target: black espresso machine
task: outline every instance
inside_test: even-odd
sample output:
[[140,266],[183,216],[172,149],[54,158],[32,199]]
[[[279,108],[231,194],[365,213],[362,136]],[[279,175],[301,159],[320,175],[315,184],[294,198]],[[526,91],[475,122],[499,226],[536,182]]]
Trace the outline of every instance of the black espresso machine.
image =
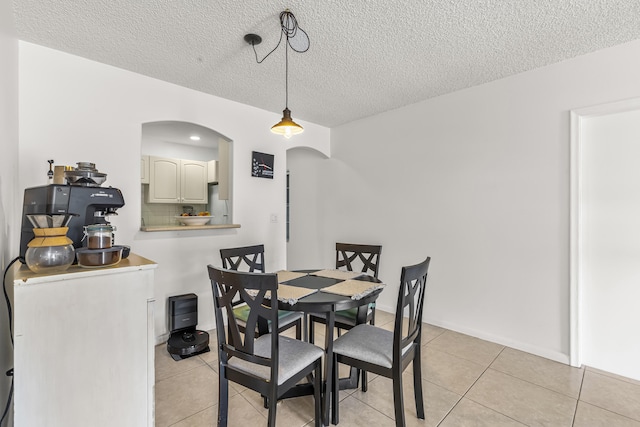
[[122,192],[118,188],[73,185],[52,184],[43,186],[34,187],[25,189],[23,206],[20,248],[20,258],[23,263],[28,243],[34,238],[33,227],[26,214],[77,214],[69,222],[67,235],[73,242],[74,248],[79,248],[83,246],[84,226],[95,224],[107,224],[107,216],[116,214],[117,209],[125,205]]

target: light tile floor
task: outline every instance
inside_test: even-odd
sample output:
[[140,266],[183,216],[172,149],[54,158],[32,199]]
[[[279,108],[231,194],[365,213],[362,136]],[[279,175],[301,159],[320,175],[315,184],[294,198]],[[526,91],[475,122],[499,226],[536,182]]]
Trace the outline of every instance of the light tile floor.
[[[407,426],[434,426],[449,427],[472,426],[555,426],[596,427],[640,426],[640,382],[590,368],[579,369],[493,343],[426,324],[423,329],[423,383],[426,417],[424,421],[416,418],[410,367],[405,371],[404,384],[405,406]],[[164,344],[156,347],[156,426],[193,427],[216,425],[218,389],[217,356],[214,351],[176,362],[171,358]],[[391,380],[369,374],[369,389],[365,394],[359,390],[340,391],[340,426],[395,426]],[[259,396],[254,392],[230,382],[229,426],[266,426],[266,411]],[[309,396],[278,402],[277,425],[282,427],[313,426],[313,399]],[[377,310],[375,324],[388,329],[393,329],[393,315]],[[316,342],[322,342],[323,338],[319,330]],[[215,343],[215,335],[211,333],[211,342]]]

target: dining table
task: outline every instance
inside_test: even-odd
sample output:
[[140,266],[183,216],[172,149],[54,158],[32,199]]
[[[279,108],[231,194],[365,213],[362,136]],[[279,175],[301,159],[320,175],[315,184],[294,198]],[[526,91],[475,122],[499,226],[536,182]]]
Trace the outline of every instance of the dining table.
[[[316,270],[315,269],[290,271],[284,270],[278,271],[278,309],[308,313],[324,313],[326,317],[325,348],[325,378],[323,382],[322,403],[323,425],[329,425],[330,395],[333,379],[333,369],[338,369],[333,364],[333,350],[335,315],[337,311],[357,308],[356,323],[364,323],[369,304],[375,302],[385,286],[379,279],[363,273],[329,269]],[[284,397],[288,397],[312,394],[312,384],[301,384],[288,392]],[[354,370],[349,378],[340,379],[340,389],[357,387],[357,374]]]

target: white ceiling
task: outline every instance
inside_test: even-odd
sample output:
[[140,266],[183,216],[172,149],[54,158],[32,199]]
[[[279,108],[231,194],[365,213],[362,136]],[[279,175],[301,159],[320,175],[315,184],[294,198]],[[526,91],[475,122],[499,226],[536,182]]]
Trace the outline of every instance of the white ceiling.
[[312,47],[305,53],[289,53],[289,104],[294,120],[305,120],[330,127],[461,89],[490,81],[640,38],[640,1],[636,0],[295,0],[286,1],[226,0],[14,0],[16,25],[20,39],[63,51],[277,113],[284,109],[284,44],[261,64],[257,64],[253,51],[243,38],[246,33],[258,33],[264,40],[257,48],[260,58],[275,46],[280,35],[279,13],[288,7],[295,15],[300,26],[309,36]]

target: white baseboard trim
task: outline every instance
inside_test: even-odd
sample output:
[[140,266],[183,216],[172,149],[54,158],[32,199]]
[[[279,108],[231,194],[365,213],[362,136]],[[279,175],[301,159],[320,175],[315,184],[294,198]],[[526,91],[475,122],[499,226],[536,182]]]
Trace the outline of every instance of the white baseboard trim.
[[[488,333],[484,331],[471,328],[463,327],[454,323],[450,322],[427,318],[423,316],[423,321],[432,325],[440,327],[488,341],[532,354],[565,364],[570,365],[570,356],[564,353],[532,345],[527,343],[506,338],[501,336]],[[391,313],[395,313],[395,307],[390,307],[376,303],[377,308],[383,311]]]
[[461,327],[454,323],[432,319],[423,318],[424,322],[450,330],[502,345],[518,350],[532,354],[565,364],[570,366],[570,358],[568,354],[540,347],[523,342],[488,333],[487,332],[471,328]]

